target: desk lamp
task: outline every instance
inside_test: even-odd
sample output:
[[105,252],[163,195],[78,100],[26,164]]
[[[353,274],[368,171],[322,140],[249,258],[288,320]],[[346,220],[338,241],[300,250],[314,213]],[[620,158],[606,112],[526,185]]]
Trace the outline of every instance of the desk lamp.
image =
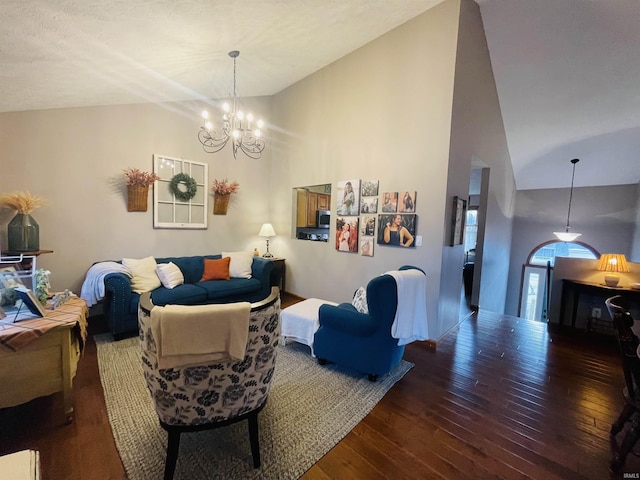
[[264,223],[261,228],[259,234],[260,237],[266,237],[266,251],[263,255],[263,257],[268,258],[273,258],[273,255],[269,251],[269,239],[277,234],[276,233],[273,227],[270,223]]
[[605,284],[610,287],[617,287],[619,282],[619,277],[618,272],[628,273],[630,271],[624,254],[609,254],[602,254],[599,260],[598,270],[601,271],[607,272],[604,277]]

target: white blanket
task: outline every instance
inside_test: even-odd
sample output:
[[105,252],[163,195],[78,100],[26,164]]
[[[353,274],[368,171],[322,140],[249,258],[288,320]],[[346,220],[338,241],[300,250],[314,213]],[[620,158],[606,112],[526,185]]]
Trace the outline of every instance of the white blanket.
[[241,361],[245,357],[251,305],[248,301],[237,303],[187,306],[179,305],[156,306],[151,311],[151,327],[157,348],[158,364],[159,369],[180,368],[192,365],[212,363],[223,361]]
[[391,330],[391,336],[398,339],[398,345],[405,345],[417,340],[425,340],[429,339],[426,309],[426,277],[420,270],[412,269],[407,270],[400,270],[385,272],[394,277],[397,285],[397,289],[398,303],[394,320]]
[[86,301],[88,308],[94,305],[104,298],[105,294],[104,278],[107,274],[114,273],[123,273],[129,277],[132,276],[128,268],[121,264],[116,262],[100,262],[91,266],[87,272],[85,279],[81,288],[81,293],[80,297]]

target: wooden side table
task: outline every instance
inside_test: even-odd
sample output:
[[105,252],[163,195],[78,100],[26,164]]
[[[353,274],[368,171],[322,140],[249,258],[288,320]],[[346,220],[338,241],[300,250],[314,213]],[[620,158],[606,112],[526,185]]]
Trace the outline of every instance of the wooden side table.
[[285,259],[283,258],[271,257],[267,259],[274,263],[274,268],[271,273],[270,282],[270,286],[278,286],[281,292],[285,292],[286,282],[286,272]]
[[66,422],[70,423],[73,418],[72,387],[86,332],[86,319],[87,309],[85,301],[75,297],[54,311],[48,310],[46,317],[20,321],[13,324],[0,322],[0,337],[12,337],[32,328],[40,327],[49,320],[56,323],[53,329],[49,326],[45,333],[24,342],[20,342],[14,351],[6,346],[0,347],[0,408],[18,405],[39,397],[62,392],[63,412]]

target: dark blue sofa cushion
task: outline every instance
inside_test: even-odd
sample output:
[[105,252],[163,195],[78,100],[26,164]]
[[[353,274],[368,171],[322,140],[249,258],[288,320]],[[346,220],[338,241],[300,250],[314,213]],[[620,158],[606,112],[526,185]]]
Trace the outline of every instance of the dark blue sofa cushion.
[[202,288],[202,283],[196,284],[191,284],[185,283],[172,289],[168,289],[162,286],[152,291],[151,296],[153,303],[157,305],[175,304],[180,305],[190,305],[204,303],[206,302],[208,297],[206,289]]
[[206,291],[206,299],[213,300],[228,297],[235,297],[242,294],[251,293],[260,290],[261,284],[260,280],[254,278],[248,279],[232,278],[229,280],[211,280],[198,283],[198,286]]

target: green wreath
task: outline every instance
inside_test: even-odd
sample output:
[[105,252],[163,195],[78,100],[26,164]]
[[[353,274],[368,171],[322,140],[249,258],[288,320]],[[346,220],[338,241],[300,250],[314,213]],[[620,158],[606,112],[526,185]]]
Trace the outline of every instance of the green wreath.
[[[179,173],[174,176],[171,180],[169,184],[169,188],[171,192],[175,197],[177,199],[184,202],[188,201],[194,197],[197,191],[197,184],[194,178],[190,176],[185,173]],[[184,191],[178,188],[180,184],[184,184],[186,191]]]

